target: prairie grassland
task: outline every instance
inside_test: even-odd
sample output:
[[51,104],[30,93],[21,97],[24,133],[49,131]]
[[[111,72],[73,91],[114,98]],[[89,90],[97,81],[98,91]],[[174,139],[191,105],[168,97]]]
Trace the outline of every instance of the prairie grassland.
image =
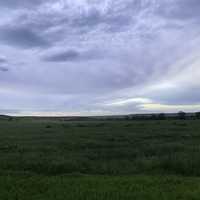
[[12,121],[0,120],[0,199],[4,200],[18,199],[22,200],[41,199],[61,199],[112,199],[180,199],[199,199],[200,193],[200,121],[196,120],[126,121],[71,121],[67,122],[58,120],[35,120],[23,118],[25,119],[13,119]]

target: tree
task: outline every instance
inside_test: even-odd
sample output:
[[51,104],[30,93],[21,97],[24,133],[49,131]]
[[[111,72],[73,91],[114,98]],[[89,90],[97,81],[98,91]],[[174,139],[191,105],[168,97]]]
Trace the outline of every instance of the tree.
[[160,113],[159,115],[158,113],[158,119],[161,120],[165,120],[166,118],[165,114],[164,113]]
[[184,120],[186,117],[186,113],[182,111],[181,110],[178,114],[178,118]]
[[158,118],[156,114],[152,114],[151,117],[152,120],[157,120]]
[[196,112],[195,115],[196,118],[199,119],[200,119],[200,112]]

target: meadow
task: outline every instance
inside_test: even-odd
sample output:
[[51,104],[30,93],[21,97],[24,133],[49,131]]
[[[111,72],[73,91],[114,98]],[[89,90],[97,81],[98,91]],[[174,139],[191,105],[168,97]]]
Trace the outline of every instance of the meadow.
[[11,120],[0,120],[0,199],[4,200],[47,200],[62,200],[67,199],[87,200],[120,199],[124,200],[129,199],[134,199],[139,200],[148,199],[152,200],[199,199],[200,193],[200,120],[179,120],[175,119],[167,120],[87,120],[66,121],[58,119],[50,119],[14,118]]

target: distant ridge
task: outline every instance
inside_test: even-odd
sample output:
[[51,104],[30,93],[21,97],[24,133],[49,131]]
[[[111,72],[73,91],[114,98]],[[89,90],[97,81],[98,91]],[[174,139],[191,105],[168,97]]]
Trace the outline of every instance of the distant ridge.
[[200,112],[188,112],[186,113],[181,111],[177,113],[155,113],[137,114],[117,115],[112,115],[92,116],[19,116],[17,117],[5,115],[0,115],[0,120],[4,120],[21,119],[43,120],[52,120],[71,121],[75,121],[73,120],[81,121],[100,120],[154,120],[173,119],[200,119]]
[[0,120],[8,120],[12,119],[12,117],[7,115],[0,115]]

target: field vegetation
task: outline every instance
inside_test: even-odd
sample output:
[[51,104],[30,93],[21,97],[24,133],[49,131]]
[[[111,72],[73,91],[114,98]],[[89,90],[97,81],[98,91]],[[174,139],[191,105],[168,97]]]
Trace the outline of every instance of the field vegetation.
[[121,200],[132,199],[140,200],[147,199],[171,199],[199,199],[200,193],[200,120],[180,120],[176,119],[150,120],[89,120],[85,121],[81,120],[66,121],[57,119],[53,119],[12,118],[12,119],[0,119],[0,199],[4,200],[29,200],[33,199],[42,200],[58,200],[71,199],[84,200],[123,199]]

